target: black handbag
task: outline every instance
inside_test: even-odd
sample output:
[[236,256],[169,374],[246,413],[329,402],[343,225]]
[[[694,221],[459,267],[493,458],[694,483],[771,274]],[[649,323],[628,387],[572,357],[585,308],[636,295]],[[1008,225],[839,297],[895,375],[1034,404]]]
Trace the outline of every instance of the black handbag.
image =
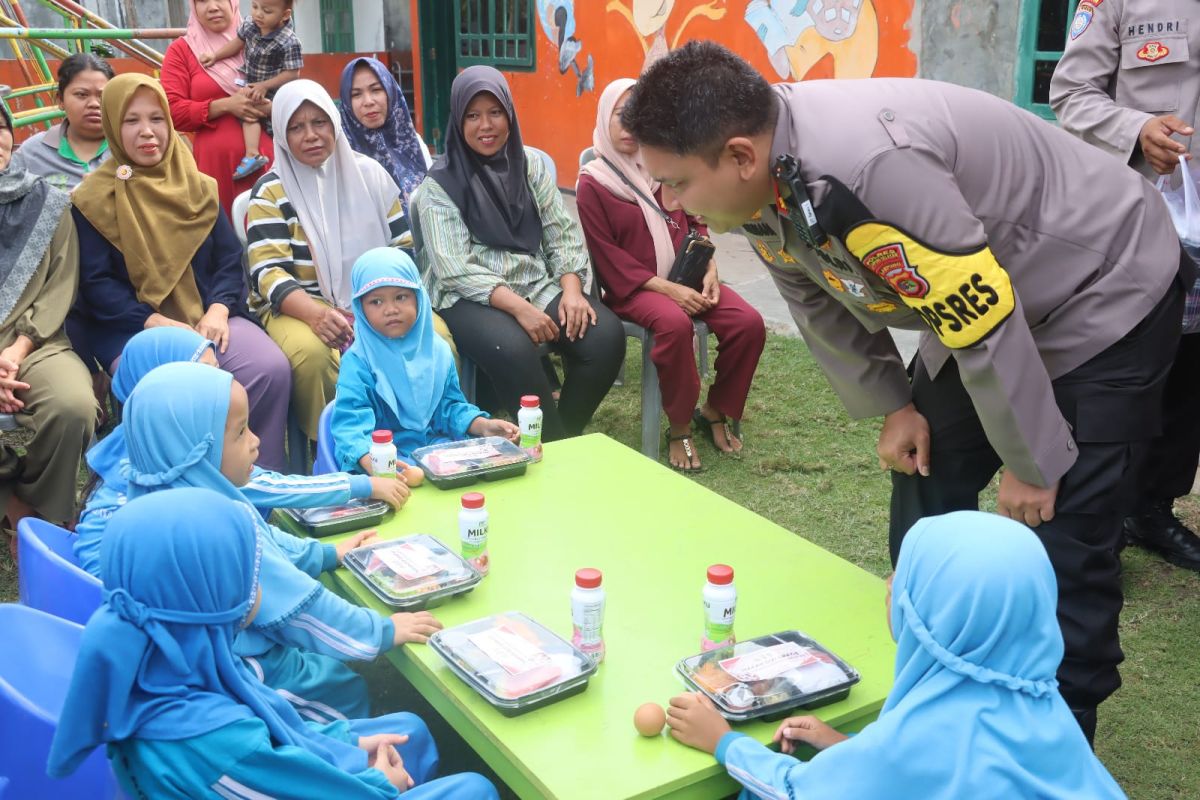
[[[715,252],[715,246],[709,238],[691,229],[689,224],[689,231],[676,255],[667,279],[672,282],[689,287],[698,292],[702,291],[704,277],[707,271],[708,265]],[[663,210],[653,198],[649,197],[637,187],[606,157],[600,156],[605,164],[637,195],[650,206],[655,209],[669,226],[676,230],[680,227],[673,218]]]

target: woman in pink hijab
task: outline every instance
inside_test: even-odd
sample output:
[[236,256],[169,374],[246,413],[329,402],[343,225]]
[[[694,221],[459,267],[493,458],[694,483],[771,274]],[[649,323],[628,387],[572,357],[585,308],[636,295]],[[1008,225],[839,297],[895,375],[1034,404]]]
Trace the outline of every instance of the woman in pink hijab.
[[[649,329],[655,337],[651,357],[658,371],[664,412],[668,419],[668,461],[677,471],[698,471],[702,465],[691,435],[693,425],[720,453],[740,453],[743,444],[728,421],[741,419],[750,385],[766,338],[763,318],[730,288],[719,284],[715,258],[711,261],[700,292],[667,280],[676,252],[691,228],[703,234],[706,230],[681,209],[650,176],[640,161],[638,145],[622,126],[619,116],[635,80],[622,78],[610,84],[601,94],[593,140],[594,159],[583,167],[577,185],[577,207],[593,266],[604,290],[603,300],[619,317]],[[718,356],[714,365],[716,376],[704,402],[699,407],[701,384],[693,352],[693,319],[703,320],[718,338]]]
[[[193,133],[193,150],[198,169],[217,180],[219,201],[224,213],[229,217],[233,199],[239,194],[252,188],[256,179],[261,173],[236,181],[231,178],[245,151],[241,122],[270,118],[270,101],[254,104],[235,84],[242,56],[219,61],[208,67],[202,67],[197,59],[198,54],[216,51],[235,36],[241,17],[234,0],[192,0],[192,12],[189,17],[186,36],[173,42],[166,51],[161,73],[161,81],[168,98],[172,118],[177,131]],[[259,152],[273,161],[273,144],[270,136],[263,132]]]

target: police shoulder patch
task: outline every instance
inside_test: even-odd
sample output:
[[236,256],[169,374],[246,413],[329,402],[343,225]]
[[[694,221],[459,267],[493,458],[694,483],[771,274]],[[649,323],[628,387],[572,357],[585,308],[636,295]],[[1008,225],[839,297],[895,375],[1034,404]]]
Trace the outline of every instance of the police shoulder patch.
[[1009,276],[986,246],[970,253],[945,253],[926,245],[900,229],[881,222],[872,221],[855,226],[846,235],[846,246],[869,271],[875,273],[894,290],[905,305],[920,313],[943,344],[952,349],[966,348],[979,343],[1008,318],[1015,308],[1015,297]]
[[1070,28],[1070,39],[1074,40],[1080,36],[1089,26],[1095,14],[1097,8],[1104,0],[1081,0],[1078,6]]

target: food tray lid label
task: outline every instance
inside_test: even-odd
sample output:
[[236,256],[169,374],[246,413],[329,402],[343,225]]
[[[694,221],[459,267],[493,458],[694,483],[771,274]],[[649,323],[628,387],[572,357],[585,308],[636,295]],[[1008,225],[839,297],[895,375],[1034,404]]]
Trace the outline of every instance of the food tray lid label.
[[468,639],[481,651],[505,670],[509,675],[517,675],[550,663],[551,659],[548,654],[522,637],[504,628],[493,628],[469,635]]
[[731,657],[718,662],[721,668],[739,681],[748,682],[772,680],[792,670],[811,664],[820,660],[810,649],[793,642],[785,642],[741,655]]
[[406,542],[396,546],[378,549],[375,553],[385,565],[406,581],[415,581],[441,572],[444,568],[433,560],[433,553],[423,545],[413,542]]

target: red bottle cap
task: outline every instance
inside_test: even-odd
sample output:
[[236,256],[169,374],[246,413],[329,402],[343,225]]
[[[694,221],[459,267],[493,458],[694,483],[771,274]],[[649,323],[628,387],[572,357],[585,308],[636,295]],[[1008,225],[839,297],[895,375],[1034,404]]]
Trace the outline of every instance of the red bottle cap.
[[602,578],[602,574],[599,570],[592,568],[579,569],[575,574],[575,582],[577,587],[587,589],[593,589],[601,586]]
[[463,508],[470,509],[479,509],[484,507],[485,501],[485,497],[482,493],[474,492],[466,493],[461,496],[461,504]]
[[540,398],[536,395],[525,395],[520,398],[520,405],[524,408],[540,408]]
[[717,564],[709,567],[707,573],[707,578],[710,583],[717,585],[727,585],[733,583],[734,573],[733,568],[727,565]]
[[383,444],[391,443],[393,440],[392,432],[388,430],[377,430],[372,433],[372,443]]

